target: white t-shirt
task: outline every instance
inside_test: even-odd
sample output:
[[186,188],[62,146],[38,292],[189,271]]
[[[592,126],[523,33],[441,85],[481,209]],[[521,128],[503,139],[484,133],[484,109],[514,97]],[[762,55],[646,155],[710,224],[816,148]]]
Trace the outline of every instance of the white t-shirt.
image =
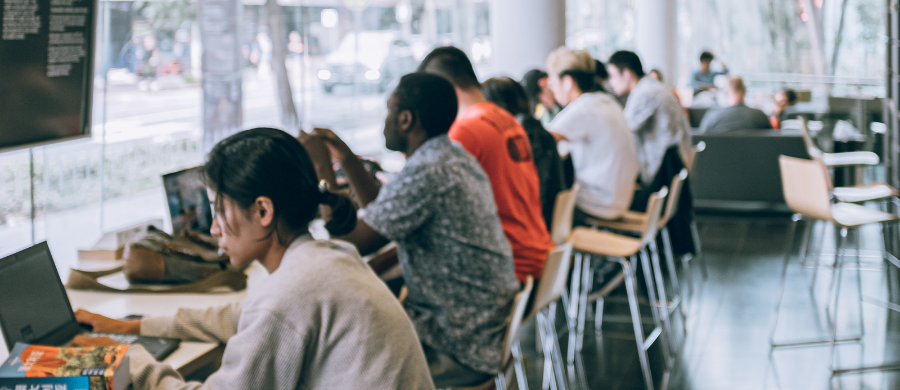
[[634,137],[629,128],[621,107],[613,97],[601,92],[584,94],[564,108],[549,125],[549,130],[561,134],[570,143],[576,179],[581,188],[576,198],[576,205],[585,212],[606,219],[614,219],[619,217],[629,208],[633,195],[639,168]]

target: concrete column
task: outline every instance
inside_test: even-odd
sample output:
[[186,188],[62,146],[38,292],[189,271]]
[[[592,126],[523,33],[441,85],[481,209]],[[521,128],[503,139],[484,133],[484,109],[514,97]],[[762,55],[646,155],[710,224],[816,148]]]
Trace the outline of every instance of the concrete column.
[[492,73],[510,76],[518,80],[528,69],[545,67],[547,55],[554,49],[565,44],[565,0],[492,0],[490,12],[490,29],[492,48]]
[[644,70],[648,72],[655,68],[660,70],[668,82],[672,83],[678,79],[676,58],[677,48],[677,0],[637,0],[636,13],[636,52],[641,58]]

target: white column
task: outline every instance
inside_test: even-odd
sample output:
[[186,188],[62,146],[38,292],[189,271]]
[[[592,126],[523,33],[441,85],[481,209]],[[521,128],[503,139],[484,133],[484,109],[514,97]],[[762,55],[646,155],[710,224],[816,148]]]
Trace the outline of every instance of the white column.
[[492,0],[490,12],[490,29],[492,49],[491,67],[493,74],[510,76],[518,80],[527,71],[534,68],[545,68],[547,55],[554,49],[565,44],[565,0]]
[[641,58],[644,71],[648,72],[655,68],[661,70],[668,83],[672,83],[678,79],[676,58],[677,42],[677,0],[637,0],[636,12],[636,52]]

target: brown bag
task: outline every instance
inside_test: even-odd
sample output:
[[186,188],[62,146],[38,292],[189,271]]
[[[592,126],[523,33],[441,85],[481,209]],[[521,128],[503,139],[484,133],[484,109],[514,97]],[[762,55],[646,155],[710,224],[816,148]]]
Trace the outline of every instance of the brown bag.
[[[215,238],[192,231],[185,231],[174,237],[150,225],[146,231],[129,241],[125,248],[123,266],[115,269],[97,272],[90,272],[73,269],[66,284],[68,288],[88,290],[132,292],[208,292],[224,287],[232,291],[238,291],[246,288],[246,276],[241,269],[231,266],[228,257],[218,253],[218,246]],[[129,283],[146,285],[133,285],[125,289],[118,289],[102,283],[98,279],[121,271]]]
[[193,231],[185,231],[174,237],[151,226],[145,233],[134,238],[125,247],[123,272],[130,283],[173,283],[177,284],[198,282],[217,272],[230,270],[230,264],[227,256],[219,254],[215,238],[202,235]]

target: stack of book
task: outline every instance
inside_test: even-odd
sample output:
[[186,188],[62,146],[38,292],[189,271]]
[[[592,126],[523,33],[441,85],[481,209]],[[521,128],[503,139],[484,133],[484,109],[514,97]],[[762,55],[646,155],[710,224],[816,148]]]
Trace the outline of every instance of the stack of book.
[[126,354],[129,346],[123,345],[100,347],[61,347],[45,346],[17,343],[13,348],[8,359],[0,366],[0,389],[97,390],[125,390],[130,382],[128,358]]

